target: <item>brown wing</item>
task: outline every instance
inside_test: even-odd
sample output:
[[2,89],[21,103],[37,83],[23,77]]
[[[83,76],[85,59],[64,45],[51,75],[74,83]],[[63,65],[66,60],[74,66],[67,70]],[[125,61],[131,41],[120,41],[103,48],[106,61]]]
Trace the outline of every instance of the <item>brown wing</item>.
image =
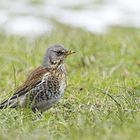
[[36,85],[41,82],[42,78],[45,73],[49,72],[49,69],[41,66],[35,69],[35,70],[31,72],[26,80],[23,84],[24,85],[22,85],[18,88],[17,89],[14,95],[20,94],[20,95],[25,93],[26,92],[27,92],[31,89]]
[[15,93],[11,98],[4,101],[0,104],[0,109],[5,108],[3,107],[8,107],[6,106],[11,103],[9,102],[16,98],[22,96],[24,94],[25,94],[38,84],[41,82],[42,78],[45,73],[49,72],[49,69],[44,67],[38,67],[38,68],[31,72],[27,79],[23,84],[24,85],[22,85],[17,89]]

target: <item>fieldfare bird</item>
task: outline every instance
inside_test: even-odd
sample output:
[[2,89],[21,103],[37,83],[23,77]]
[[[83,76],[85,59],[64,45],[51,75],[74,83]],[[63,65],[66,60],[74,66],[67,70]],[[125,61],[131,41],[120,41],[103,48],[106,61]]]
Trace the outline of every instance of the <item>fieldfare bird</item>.
[[0,109],[7,108],[5,107],[15,108],[19,106],[20,107],[24,108],[28,107],[32,109],[35,113],[38,109],[38,111],[43,112],[47,110],[53,106],[53,105],[59,101],[59,100],[63,95],[66,88],[66,70],[64,65],[64,61],[67,56],[76,52],[72,51],[69,51],[65,49],[62,45],[54,45],[49,47],[46,51],[45,57],[44,57],[42,65],[34,70],[33,72],[29,74],[26,81],[18,88],[12,97],[6,100],[0,104]]

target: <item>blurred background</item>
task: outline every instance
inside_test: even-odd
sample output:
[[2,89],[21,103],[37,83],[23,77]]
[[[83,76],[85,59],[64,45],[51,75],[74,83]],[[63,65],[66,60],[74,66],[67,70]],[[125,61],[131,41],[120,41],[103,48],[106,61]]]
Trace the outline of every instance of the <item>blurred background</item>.
[[55,27],[54,22],[65,24],[72,27],[81,28],[87,31],[94,33],[99,33],[101,34],[107,32],[111,27],[116,26],[139,28],[140,28],[140,0],[13,0],[15,1],[7,0],[0,0],[0,32],[10,35],[15,35],[29,37],[35,37],[45,35],[51,33]]

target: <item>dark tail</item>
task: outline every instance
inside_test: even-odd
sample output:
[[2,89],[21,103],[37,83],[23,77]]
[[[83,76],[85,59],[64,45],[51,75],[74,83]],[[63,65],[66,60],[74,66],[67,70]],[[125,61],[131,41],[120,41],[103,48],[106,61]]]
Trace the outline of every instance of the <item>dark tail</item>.
[[4,109],[8,107],[13,108],[15,108],[17,105],[17,101],[18,101],[17,97],[14,97],[14,96],[4,101],[0,104],[0,109]]
[[0,105],[0,109],[3,109],[7,107],[3,105],[1,103]]
[[8,101],[7,100],[3,102],[0,104],[0,109],[3,109],[7,107],[8,105]]

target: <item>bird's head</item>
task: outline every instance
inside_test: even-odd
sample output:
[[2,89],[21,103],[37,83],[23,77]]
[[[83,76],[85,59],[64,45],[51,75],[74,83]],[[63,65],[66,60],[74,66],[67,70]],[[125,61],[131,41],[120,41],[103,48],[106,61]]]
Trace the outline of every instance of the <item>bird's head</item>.
[[55,68],[62,64],[63,64],[64,61],[66,57],[76,52],[72,51],[69,51],[66,49],[61,45],[53,45],[51,46],[48,48],[47,48],[45,56],[43,60],[43,66],[50,68]]

